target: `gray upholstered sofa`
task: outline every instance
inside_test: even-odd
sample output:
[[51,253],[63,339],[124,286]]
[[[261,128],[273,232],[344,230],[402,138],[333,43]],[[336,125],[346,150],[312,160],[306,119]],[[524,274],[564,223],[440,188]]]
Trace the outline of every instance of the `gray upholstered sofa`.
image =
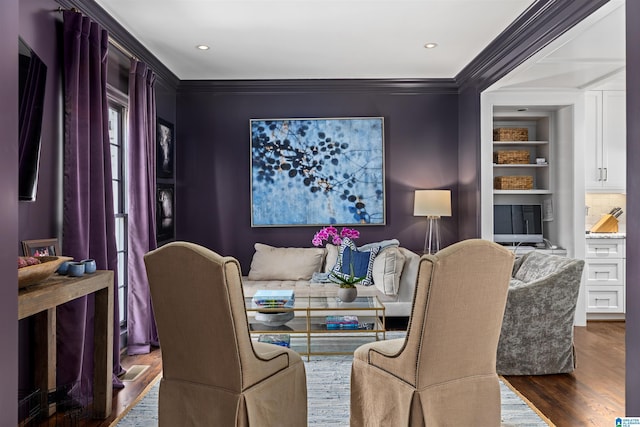
[[503,375],[540,375],[573,372],[575,365],[575,357],[573,343],[574,318],[583,269],[584,261],[533,251],[516,260],[514,264],[513,277],[510,282],[507,301],[497,353],[497,373]]
[[[258,289],[294,289],[296,297],[312,296],[336,296],[338,286],[334,283],[318,281],[319,273],[328,273],[336,263],[338,256],[338,247],[330,244],[323,248],[307,248],[277,247],[256,243],[250,271],[242,280],[245,297],[252,297]],[[359,296],[371,296],[376,295],[385,306],[386,317],[401,317],[410,315],[420,256],[413,252],[396,244],[384,247],[375,256],[372,267],[372,276],[373,282],[371,286],[356,285]]]

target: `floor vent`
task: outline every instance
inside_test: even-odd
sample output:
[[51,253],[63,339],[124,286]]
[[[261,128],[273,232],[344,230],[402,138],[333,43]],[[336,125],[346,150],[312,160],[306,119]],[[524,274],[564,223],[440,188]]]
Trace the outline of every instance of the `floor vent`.
[[134,381],[150,367],[149,365],[132,365],[127,371],[120,379],[123,381]]

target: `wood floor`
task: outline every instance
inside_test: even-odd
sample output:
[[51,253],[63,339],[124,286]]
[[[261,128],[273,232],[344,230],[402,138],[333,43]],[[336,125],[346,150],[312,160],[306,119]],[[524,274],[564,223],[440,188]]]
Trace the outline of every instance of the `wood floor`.
[[625,329],[624,322],[588,322],[587,327],[575,327],[575,340],[577,369],[571,374],[539,376],[511,376],[505,377],[516,389],[530,401],[558,427],[571,426],[614,426],[616,417],[624,416],[625,398]]
[[[575,338],[577,369],[571,374],[539,376],[511,376],[505,377],[520,393],[530,401],[553,423],[558,427],[573,426],[613,426],[615,417],[624,415],[625,355],[625,322],[589,322],[587,327],[578,327],[575,331]],[[90,427],[109,427],[153,380],[161,371],[160,350],[156,350],[149,354],[129,357],[123,356],[122,363],[125,369],[133,365],[151,365],[136,381],[126,383],[125,388],[114,392],[113,407],[113,415],[107,420],[86,420],[80,425]]]

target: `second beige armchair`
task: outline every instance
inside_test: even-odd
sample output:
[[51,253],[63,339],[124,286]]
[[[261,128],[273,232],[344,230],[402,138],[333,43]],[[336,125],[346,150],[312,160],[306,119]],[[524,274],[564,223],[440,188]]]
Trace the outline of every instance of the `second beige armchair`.
[[159,394],[159,427],[192,426],[279,426],[302,427],[307,426],[307,397],[305,368],[300,356],[292,350],[270,344],[251,342],[244,302],[239,264],[235,259],[221,256],[201,246],[184,242],[173,242],[147,254],[145,260],[153,304],[161,343],[163,371]]
[[361,346],[355,351],[351,377],[351,426],[471,426],[500,426],[500,398],[499,381],[496,371],[496,353],[514,257],[512,253],[496,244],[488,241],[474,239],[457,243],[433,255],[426,255],[421,258],[411,316],[405,338],[372,343]]

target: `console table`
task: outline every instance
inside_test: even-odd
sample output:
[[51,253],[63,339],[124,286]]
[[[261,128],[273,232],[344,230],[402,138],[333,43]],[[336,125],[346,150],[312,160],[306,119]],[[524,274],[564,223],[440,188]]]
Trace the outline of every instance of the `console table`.
[[[48,391],[56,388],[56,307],[77,298],[95,293],[94,341],[93,406],[93,417],[105,419],[111,415],[112,409],[113,336],[113,326],[114,292],[113,287],[114,275],[112,271],[98,271],[94,273],[78,277],[61,276],[56,274],[40,283],[18,290],[18,320],[33,316],[35,329],[35,350],[36,358],[34,370],[36,386],[41,390]],[[49,416],[55,412],[55,407],[49,407]]]

